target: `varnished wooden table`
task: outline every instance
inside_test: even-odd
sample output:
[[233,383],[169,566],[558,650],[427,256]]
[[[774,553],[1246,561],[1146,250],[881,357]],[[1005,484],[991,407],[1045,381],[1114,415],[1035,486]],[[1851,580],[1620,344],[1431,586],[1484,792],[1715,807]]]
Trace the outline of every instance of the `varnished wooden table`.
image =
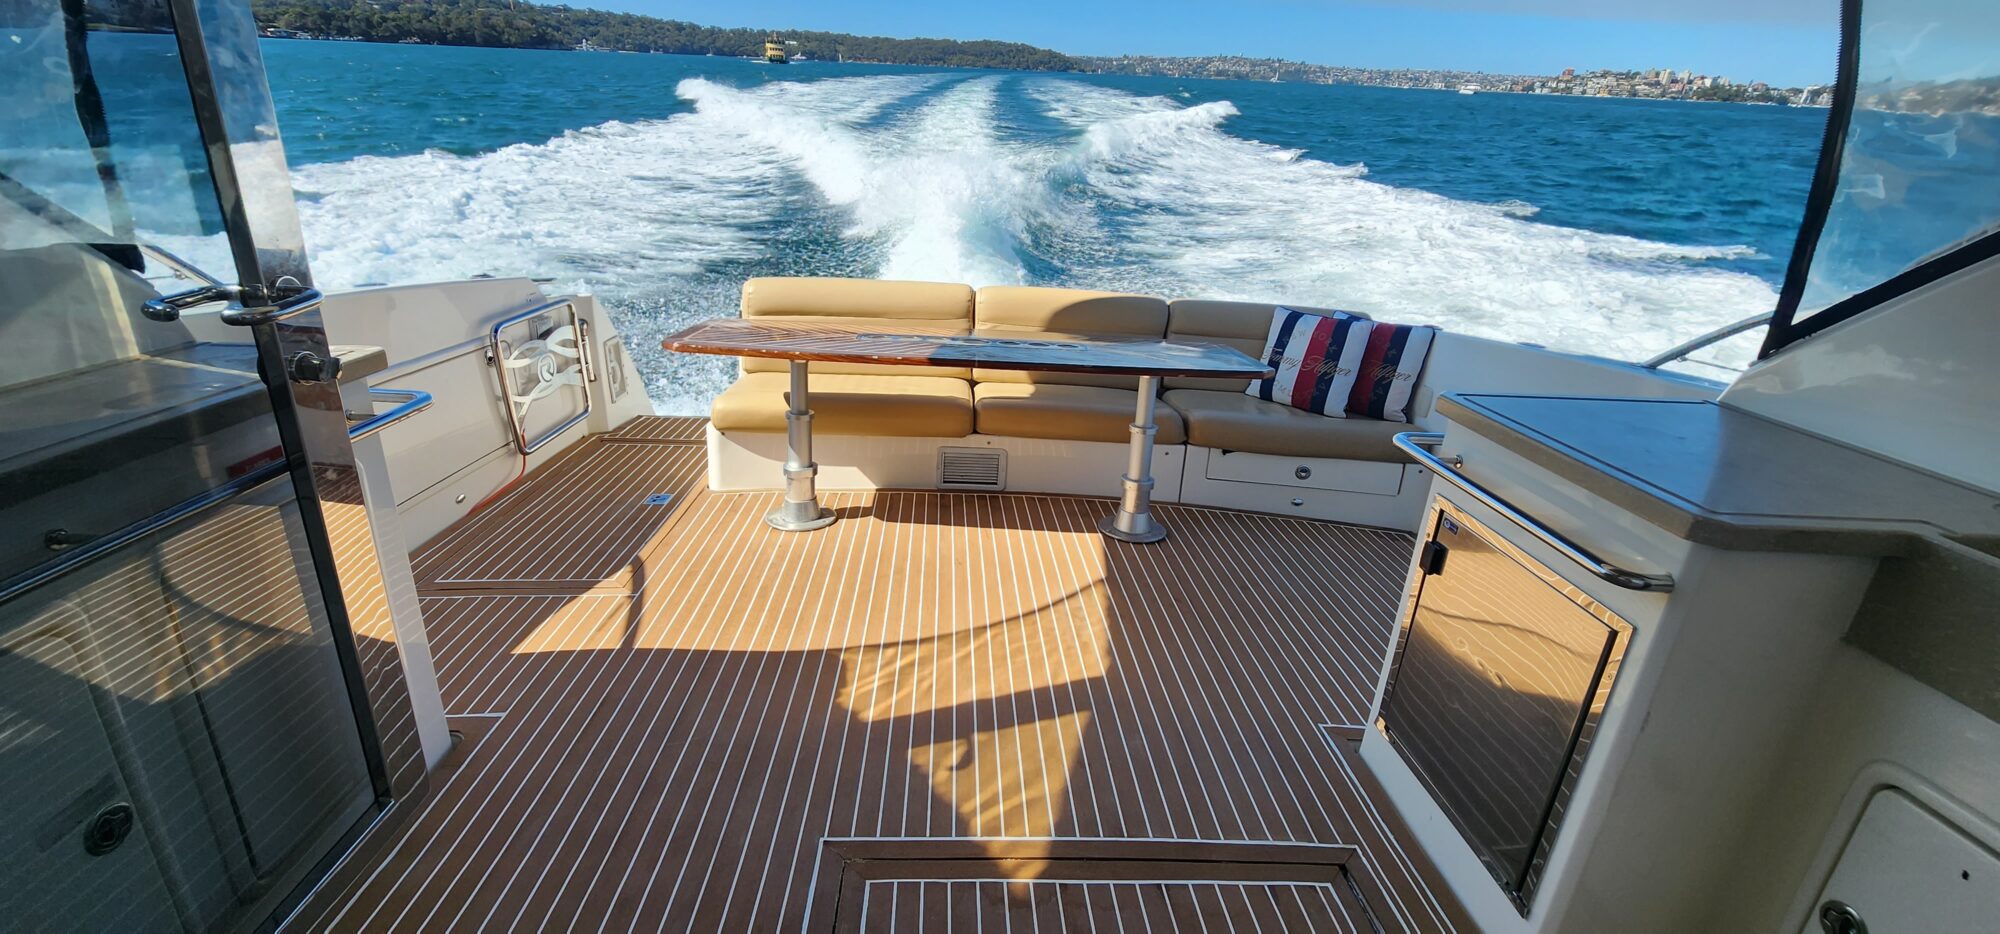
[[1261,379],[1271,374],[1270,367],[1234,349],[1218,345],[1138,339],[1077,338],[1047,339],[965,335],[956,328],[908,324],[848,325],[767,322],[733,318],[704,321],[667,337],[662,344],[669,351],[789,360],[790,386],[787,417],[786,497],[782,506],[765,518],[773,527],[789,531],[809,531],[832,524],[834,516],[817,502],[807,373],[809,362],[961,367],[1134,376],[1140,380],[1128,462],[1119,509],[1100,523],[1102,533],[1127,542],[1155,542],[1168,535],[1149,510],[1154,481],[1150,474],[1159,378],[1170,377]]

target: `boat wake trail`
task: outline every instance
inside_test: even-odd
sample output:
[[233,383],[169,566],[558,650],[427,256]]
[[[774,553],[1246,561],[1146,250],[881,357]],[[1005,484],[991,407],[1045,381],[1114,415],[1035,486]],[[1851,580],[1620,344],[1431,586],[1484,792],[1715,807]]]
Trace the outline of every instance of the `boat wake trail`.
[[1434,323],[1452,330],[1626,358],[1645,356],[1689,334],[1769,308],[1776,298],[1770,287],[1755,276],[1700,265],[1705,261],[1748,255],[1748,248],[1680,246],[1532,222],[1535,207],[1524,203],[1478,204],[1371,181],[1364,166],[1336,165],[1228,134],[1222,126],[1236,109],[1221,101],[1185,108],[1161,98],[1136,100],[1073,81],[1044,80],[1031,92],[1080,133],[1075,194],[1099,222],[1094,230],[1070,230],[1072,255],[1104,259],[1071,267],[1071,278],[1134,291],[1305,303],[1362,310],[1392,320]]
[[943,90],[915,110],[871,132],[809,119],[798,119],[790,103],[770,100],[702,79],[683,80],[677,93],[694,104],[699,114],[716,116],[753,140],[785,154],[827,201],[851,212],[845,235],[875,245],[879,277],[964,281],[979,285],[1022,282],[1025,275],[1018,252],[1035,208],[1037,185],[1024,170],[1022,156],[994,140],[996,76],[963,81]]
[[746,99],[783,99],[782,113],[768,113],[753,106],[701,108],[660,121],[601,124],[537,144],[520,144],[469,157],[440,152],[300,167],[294,173],[308,242],[314,244],[314,264],[331,283],[426,281],[485,273],[551,275],[602,290],[645,289],[669,278],[767,258],[771,242],[761,235],[796,206],[786,181],[796,166],[805,164],[830,196],[853,197],[841,187],[864,161],[863,148],[843,135],[887,106],[921,91],[936,79],[898,76],[767,86],[758,92],[730,92]]
[[693,77],[674,88],[683,110],[665,119],[600,125],[469,157],[437,152],[304,166],[294,172],[316,273],[331,287],[509,274],[553,275],[561,287],[594,291],[611,306],[662,410],[698,412],[729,379],[727,363],[670,358],[656,350],[658,335],[696,319],[731,313],[739,280],[748,275],[852,275],[990,284],[1033,283],[1344,307],[1485,336],[1632,359],[1772,305],[1776,296],[1761,279],[1716,266],[1748,248],[1681,246],[1539,223],[1526,202],[1474,203],[1374,181],[1363,164],[1341,165],[1230,133],[1239,109],[1225,100],[1188,105],[1069,79],[927,74],[833,78],[741,88]]

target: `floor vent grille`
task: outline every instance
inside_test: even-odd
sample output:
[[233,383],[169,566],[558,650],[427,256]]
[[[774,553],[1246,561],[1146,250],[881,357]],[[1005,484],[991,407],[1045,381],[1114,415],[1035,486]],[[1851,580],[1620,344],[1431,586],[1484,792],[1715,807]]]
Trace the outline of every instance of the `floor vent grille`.
[[939,449],[937,485],[939,489],[996,491],[1005,489],[1006,469],[1006,452],[1002,450],[975,448],[947,448]]

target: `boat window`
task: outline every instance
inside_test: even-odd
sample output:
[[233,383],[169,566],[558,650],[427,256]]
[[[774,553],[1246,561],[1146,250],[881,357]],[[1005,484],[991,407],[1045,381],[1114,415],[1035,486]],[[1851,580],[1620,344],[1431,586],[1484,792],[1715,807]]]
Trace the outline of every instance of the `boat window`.
[[1808,334],[1888,297],[1874,294],[1857,303],[1848,300],[2000,230],[2000,4],[1985,0],[1872,0],[1862,5],[1855,41],[1853,105],[1838,139],[1838,171],[1828,191],[1815,191],[1827,207],[1803,281],[1786,290],[1794,301],[1787,340]]
[[[0,37],[0,75],[12,91],[0,106],[6,129],[0,148],[0,250],[10,253],[75,244],[87,248],[128,269],[153,277],[218,275],[233,279],[219,204],[208,180],[208,162],[191,124],[193,112],[165,0],[135,0],[91,6],[81,15],[55,0],[31,0]],[[198,260],[206,273],[172,254]]]

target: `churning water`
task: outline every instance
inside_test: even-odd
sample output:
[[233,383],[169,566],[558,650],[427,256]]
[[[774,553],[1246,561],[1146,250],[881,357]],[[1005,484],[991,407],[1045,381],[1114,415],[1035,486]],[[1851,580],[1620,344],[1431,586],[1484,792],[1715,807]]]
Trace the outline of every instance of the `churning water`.
[[331,287],[509,273],[548,276],[608,302],[662,412],[699,412],[730,377],[728,360],[669,356],[657,350],[660,335],[698,319],[731,313],[742,277],[809,274],[1092,287],[1180,297],[1239,298],[1352,308],[1388,319],[1629,359],[1769,307],[1800,214],[1823,111],[1165,79],[948,71],[812,64],[781,68],[725,59],[276,41],[264,43],[316,275]]

